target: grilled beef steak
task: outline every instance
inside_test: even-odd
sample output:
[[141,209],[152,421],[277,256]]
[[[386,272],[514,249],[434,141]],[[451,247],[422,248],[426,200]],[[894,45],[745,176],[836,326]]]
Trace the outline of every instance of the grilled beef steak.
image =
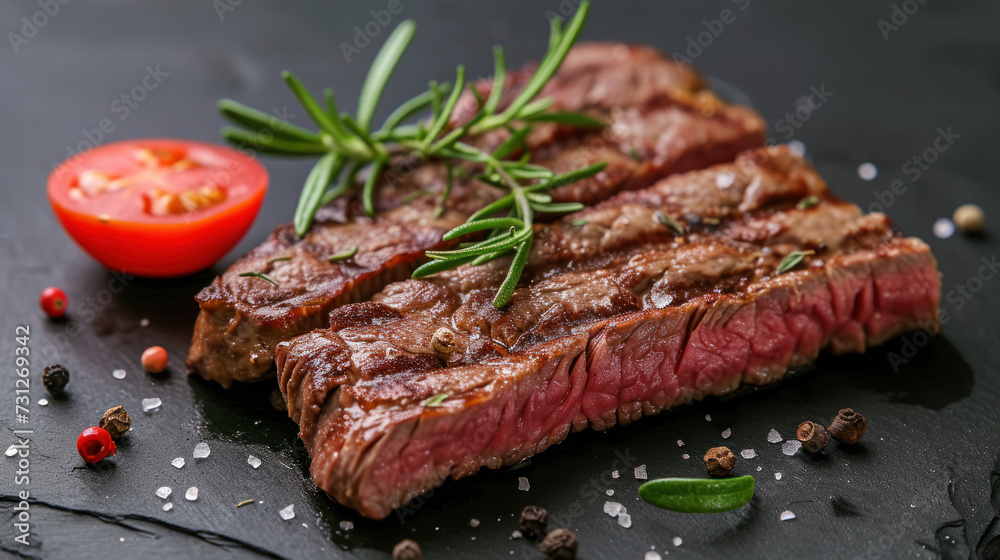
[[[500,194],[495,188],[460,177],[440,216],[435,208],[446,183],[444,167],[436,162],[413,167],[413,161],[399,160],[382,175],[377,218],[363,217],[356,199],[343,198],[320,210],[310,231],[300,240],[290,224],[279,226],[266,241],[235,264],[196,297],[201,309],[195,328],[187,366],[224,385],[261,379],[272,370],[275,344],[326,325],[329,312],[344,303],[366,300],[388,283],[408,277],[414,267],[424,261],[423,252],[451,245],[441,242],[441,235]],[[620,44],[592,44],[576,46],[541,95],[553,98],[555,110],[586,112],[610,124],[603,130],[579,129],[551,124],[538,125],[527,140],[535,161],[559,173],[603,161],[608,168],[594,177],[552,191],[554,200],[596,203],[621,190],[640,189],[667,175],[733,159],[743,149],[763,145],[764,123],[748,108],[724,105],[706,89],[693,69],[672,62],[651,49]],[[506,98],[512,98],[530,75],[530,69],[509,74]],[[486,147],[501,141],[507,132],[501,131],[468,140]],[[328,256],[356,246],[358,254],[344,262],[327,262]],[[463,97],[456,119],[473,112],[474,95]],[[239,276],[246,272],[264,272],[278,282],[277,287],[259,278]],[[489,93],[489,81],[477,85],[481,92]]]
[[[316,484],[342,503],[372,518],[381,518],[447,479],[472,475],[481,468],[514,464],[565,439],[571,430],[604,429],[706,396],[729,393],[741,384],[759,385],[777,381],[791,368],[809,363],[823,348],[835,353],[860,352],[904,331],[937,326],[940,281],[933,256],[921,240],[902,237],[883,214],[867,214],[833,196],[807,163],[780,147],[748,151],[732,163],[668,178],[642,191],[624,193],[594,207],[537,228],[531,260],[509,304],[499,311],[490,304],[509,263],[509,257],[477,267],[462,267],[434,277],[391,284],[369,301],[341,306],[330,314],[328,327],[277,345],[276,357],[280,386],[312,459],[311,470]],[[784,275],[776,271],[786,254],[815,250]],[[819,203],[800,210],[795,204],[807,196],[818,196]]]

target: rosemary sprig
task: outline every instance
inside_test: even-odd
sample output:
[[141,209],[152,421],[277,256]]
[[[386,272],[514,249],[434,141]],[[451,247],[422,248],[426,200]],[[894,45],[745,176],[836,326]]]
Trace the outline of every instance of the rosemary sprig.
[[335,254],[328,256],[327,259],[328,262],[338,262],[350,259],[352,257],[356,254],[358,250],[358,246],[353,246],[353,247]]
[[[379,52],[364,82],[354,116],[338,110],[335,95],[331,89],[324,90],[325,107],[318,102],[295,76],[288,72],[283,73],[284,79],[319,130],[311,131],[231,100],[221,100],[217,105],[222,115],[241,127],[225,127],[222,132],[224,139],[239,145],[249,145],[261,153],[290,156],[320,156],[303,187],[294,218],[295,231],[301,236],[308,230],[318,209],[338,197],[358,188],[358,175],[366,167],[371,167],[360,191],[365,214],[374,215],[378,179],[394,154],[407,154],[424,159],[454,159],[487,164],[487,174],[501,172],[514,181],[548,178],[547,170],[528,164],[525,160],[505,161],[520,145],[504,143],[494,154],[485,154],[460,143],[463,137],[501,128],[512,128],[518,122],[524,123],[521,134],[511,134],[514,142],[522,142],[531,123],[546,121],[581,126],[604,126],[601,122],[583,115],[550,111],[551,99],[535,99],[558,69],[579,35],[589,10],[589,2],[584,0],[564,29],[560,20],[553,20],[548,51],[523,89],[502,112],[497,113],[506,75],[506,65],[502,47],[494,48],[495,71],[492,90],[475,115],[462,126],[448,129],[458,100],[466,85],[464,67],[458,66],[455,82],[450,86],[431,83],[427,89],[393,111],[379,129],[373,129],[372,121],[385,87],[415,34],[416,25],[408,19],[394,29]],[[409,118],[430,109],[428,122],[419,125],[405,124]]]
[[[536,213],[560,213],[577,211],[584,207],[579,203],[554,203],[545,191],[595,175],[606,166],[603,162],[560,175],[552,175],[535,183],[523,184],[516,181],[504,168],[500,162],[490,161],[496,168],[493,173],[479,176],[480,181],[509,190],[508,194],[474,213],[464,224],[453,229],[444,235],[444,240],[453,240],[470,233],[485,231],[491,231],[485,240],[447,251],[431,251],[426,254],[434,260],[417,268],[412,275],[416,279],[466,264],[479,265],[494,260],[512,252],[514,256],[508,272],[493,301],[495,307],[500,308],[508,303],[517,285],[527,261],[533,241],[534,229],[533,221]],[[507,217],[493,217],[497,213],[508,210]]]

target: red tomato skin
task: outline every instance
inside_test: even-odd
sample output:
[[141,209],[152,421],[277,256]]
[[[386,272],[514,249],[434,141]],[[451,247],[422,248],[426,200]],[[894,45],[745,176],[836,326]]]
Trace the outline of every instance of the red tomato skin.
[[[65,192],[66,188],[58,178],[67,175],[58,166],[49,177],[48,192],[50,202],[59,221],[76,243],[102,265],[125,274],[144,277],[161,278],[184,276],[210,267],[234,247],[250,228],[263,202],[267,188],[268,175],[263,166],[252,157],[221,146],[191,141],[149,139],[106,144],[94,149],[107,149],[140,142],[150,146],[193,145],[231,152],[240,158],[240,164],[253,168],[257,183],[249,194],[236,202],[223,204],[221,209],[210,212],[199,212],[184,220],[165,220],[161,222],[119,220],[115,219],[103,220],[92,214],[75,209]],[[76,157],[86,157],[86,152]]]
[[44,312],[51,318],[60,318],[65,314],[68,303],[67,295],[60,289],[55,287],[48,287],[41,293],[39,303]]

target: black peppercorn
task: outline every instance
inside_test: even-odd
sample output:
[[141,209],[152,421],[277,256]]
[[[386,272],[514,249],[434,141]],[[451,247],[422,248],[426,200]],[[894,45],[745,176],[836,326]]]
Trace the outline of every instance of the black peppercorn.
[[520,527],[523,533],[529,538],[534,538],[545,535],[547,522],[547,510],[538,506],[530,505],[525,507],[521,514],[520,521]]
[[116,406],[105,412],[98,424],[99,427],[107,431],[113,439],[118,439],[131,429],[131,420],[128,414],[122,406]]
[[410,539],[404,539],[395,545],[392,554],[392,560],[422,560],[423,558],[422,551],[418,543]]
[[61,365],[57,364],[53,364],[48,366],[44,369],[42,379],[43,385],[48,392],[53,395],[61,395],[69,381],[70,375],[67,369]]
[[555,529],[547,534],[539,545],[540,550],[553,560],[575,560],[578,546],[575,533],[567,529]]
[[724,476],[730,473],[735,466],[736,458],[732,451],[726,447],[715,447],[707,451],[703,459],[709,474],[715,476]]
[[811,453],[818,453],[824,449],[828,442],[828,438],[827,431],[820,425],[811,421],[807,421],[800,424],[797,430],[796,435],[797,439],[801,442],[804,449]]
[[279,389],[274,389],[271,393],[269,399],[271,407],[275,410],[281,412],[287,412],[287,405]]
[[868,423],[866,418],[861,414],[856,412],[850,408],[846,408],[839,411],[838,415],[834,419],[828,429],[831,436],[839,442],[844,444],[851,445],[857,443],[865,433]]

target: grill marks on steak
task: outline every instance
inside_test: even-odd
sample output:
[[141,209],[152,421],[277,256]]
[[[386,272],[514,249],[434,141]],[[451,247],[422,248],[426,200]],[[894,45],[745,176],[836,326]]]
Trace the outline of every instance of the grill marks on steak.
[[[280,386],[312,459],[312,474],[318,486],[368,517],[380,518],[451,476],[458,479],[486,467],[513,464],[564,439],[570,430],[605,429],[710,394],[724,394],[742,383],[761,384],[778,380],[788,369],[809,363],[823,347],[835,352],[859,352],[902,332],[936,324],[940,282],[933,257],[922,241],[900,237],[883,214],[866,215],[832,196],[808,164],[778,148],[754,150],[730,164],[667,179],[641,192],[622,194],[596,207],[539,228],[535,253],[518,290],[503,311],[489,305],[506,263],[463,268],[425,280],[409,280],[390,285],[372,301],[340,307],[331,314],[331,326],[280,344],[276,352]],[[774,271],[784,254],[806,246],[818,251],[797,269],[777,277]],[[689,229],[682,239],[651,217],[657,209],[674,215]],[[456,340],[452,353],[437,351],[432,340],[438,329],[448,329]],[[804,210],[795,209],[795,201],[812,194],[822,197],[820,204]],[[450,395],[439,407],[422,407],[421,401],[438,394]]]
[[[406,278],[424,259],[424,252],[449,245],[441,242],[442,233],[463,222],[471,213],[499,195],[498,190],[467,178],[459,179],[442,215],[435,218],[434,203],[446,185],[443,166],[433,162],[414,167],[412,161],[400,160],[381,179],[378,214],[373,220],[362,215],[356,199],[344,198],[320,210],[311,231],[300,241],[289,223],[281,226],[261,245],[236,263],[196,297],[200,307],[187,366],[227,387],[235,380],[254,381],[267,375],[273,366],[273,349],[278,342],[326,325],[328,312],[344,303],[363,301],[389,283]],[[726,106],[706,90],[694,70],[670,61],[652,49],[616,44],[596,44],[576,46],[542,94],[553,98],[557,110],[584,111],[610,123],[603,131],[585,130],[543,124],[527,139],[536,162],[561,172],[604,160],[609,167],[593,178],[554,190],[553,197],[561,201],[598,202],[621,190],[641,188],[669,174],[732,159],[743,149],[763,144],[764,122],[748,108]],[[325,257],[358,245],[357,255],[346,262],[328,263]],[[531,74],[526,70],[509,74],[512,97]],[[469,140],[487,147],[502,140],[506,131]],[[280,283],[277,288],[260,279],[238,276],[245,272],[264,272]],[[465,105],[476,102],[470,93],[462,101]],[[488,94],[489,81],[477,86]]]

